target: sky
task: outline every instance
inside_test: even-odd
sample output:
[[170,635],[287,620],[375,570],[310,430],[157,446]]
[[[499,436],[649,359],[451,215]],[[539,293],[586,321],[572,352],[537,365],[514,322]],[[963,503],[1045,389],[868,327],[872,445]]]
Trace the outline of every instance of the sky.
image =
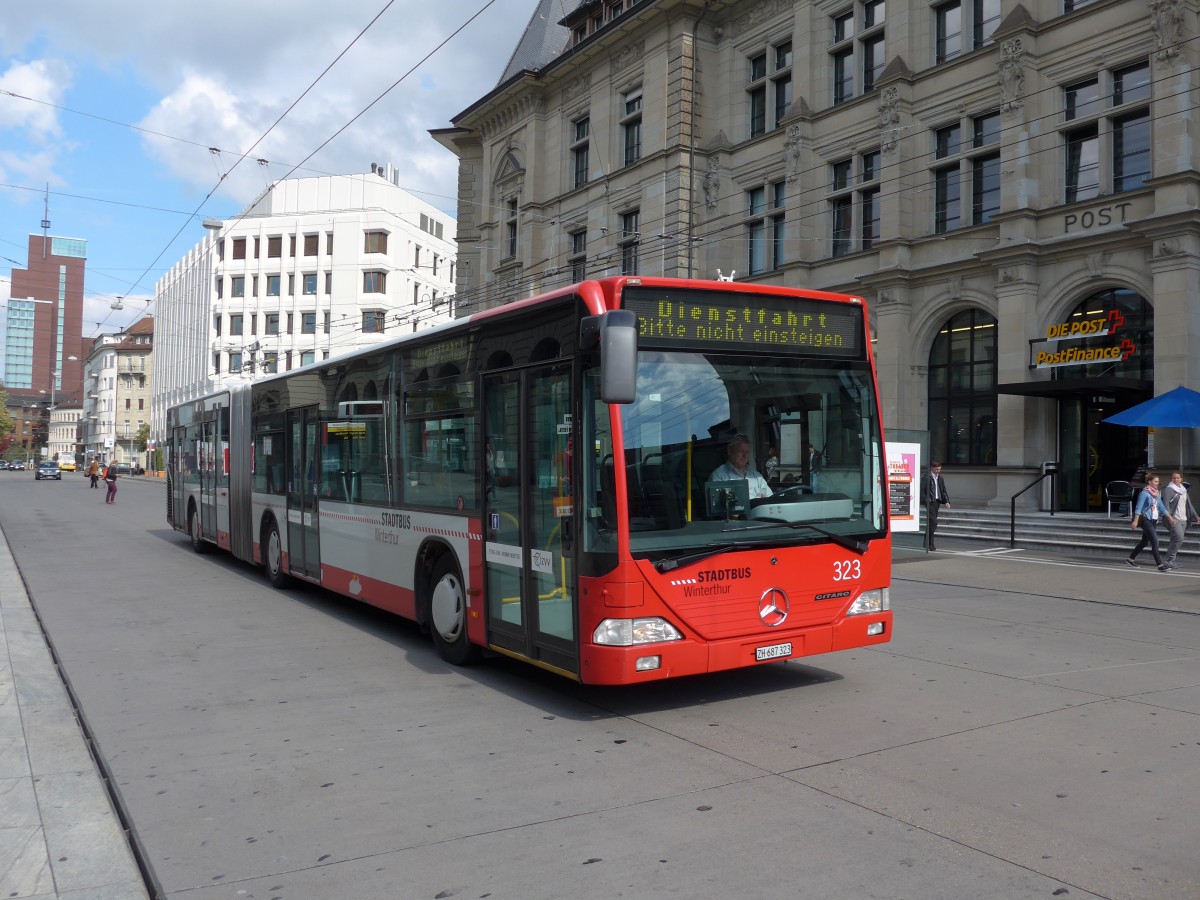
[[49,234],[87,240],[84,337],[120,330],[152,309],[154,284],[203,237],[204,217],[232,218],[269,185],[303,163],[290,177],[369,172],[372,161],[398,167],[401,186],[454,217],[457,159],[428,136],[495,87],[539,0],[346,0],[211,0],[207,2],[2,0],[0,20],[0,305],[9,299],[12,268],[25,268],[29,235],[50,219]]

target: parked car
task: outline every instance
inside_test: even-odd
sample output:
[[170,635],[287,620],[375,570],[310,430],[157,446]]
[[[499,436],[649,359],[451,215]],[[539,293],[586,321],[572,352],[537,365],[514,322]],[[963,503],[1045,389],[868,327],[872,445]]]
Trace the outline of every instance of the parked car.
[[26,467],[24,460],[11,461],[9,465],[10,470],[15,471],[24,471]]
[[0,471],[8,470],[9,465],[8,460],[0,460]]
[[35,480],[50,479],[61,480],[61,471],[57,462],[52,460],[46,460],[38,463],[36,467],[35,476]]
[[131,474],[131,466],[127,463],[117,463],[115,466],[117,474],[120,476],[127,476]]

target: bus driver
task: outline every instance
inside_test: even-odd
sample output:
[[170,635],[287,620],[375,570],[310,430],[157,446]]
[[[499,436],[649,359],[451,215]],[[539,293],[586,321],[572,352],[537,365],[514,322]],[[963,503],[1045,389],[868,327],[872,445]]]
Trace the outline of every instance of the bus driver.
[[772,491],[767,482],[750,464],[751,449],[749,439],[744,435],[738,434],[732,438],[726,448],[727,461],[712,472],[709,481],[730,481],[743,480],[747,482],[749,498],[753,500],[771,496]]

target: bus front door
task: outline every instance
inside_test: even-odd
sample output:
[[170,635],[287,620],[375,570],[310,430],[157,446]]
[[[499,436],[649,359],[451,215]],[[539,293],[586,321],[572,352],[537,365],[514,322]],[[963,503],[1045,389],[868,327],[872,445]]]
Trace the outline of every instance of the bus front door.
[[288,566],[290,573],[320,581],[320,562],[318,516],[318,495],[321,461],[320,457],[318,407],[312,406],[288,411],[287,468],[288,473],[287,500]]
[[215,541],[217,537],[217,487],[219,482],[218,469],[220,462],[218,458],[221,437],[218,431],[219,419],[214,411],[205,414],[205,418],[200,424],[200,442],[203,449],[203,462],[199,471],[200,487],[200,511],[201,535],[211,541]]
[[490,643],[570,674],[578,674],[577,619],[574,590],[573,485],[571,380],[569,366],[559,365],[494,374],[484,379],[484,444],[485,478],[484,509],[486,600]]

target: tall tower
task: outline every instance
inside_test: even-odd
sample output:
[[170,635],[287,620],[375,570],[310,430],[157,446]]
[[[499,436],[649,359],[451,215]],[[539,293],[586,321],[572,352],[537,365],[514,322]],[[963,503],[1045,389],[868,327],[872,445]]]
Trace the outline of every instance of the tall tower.
[[82,400],[82,361],[78,356],[82,344],[83,302],[87,241],[80,239],[31,234],[28,241],[27,268],[12,270],[12,287],[6,317],[4,383],[11,401],[36,403],[46,410],[51,404],[79,406]]

